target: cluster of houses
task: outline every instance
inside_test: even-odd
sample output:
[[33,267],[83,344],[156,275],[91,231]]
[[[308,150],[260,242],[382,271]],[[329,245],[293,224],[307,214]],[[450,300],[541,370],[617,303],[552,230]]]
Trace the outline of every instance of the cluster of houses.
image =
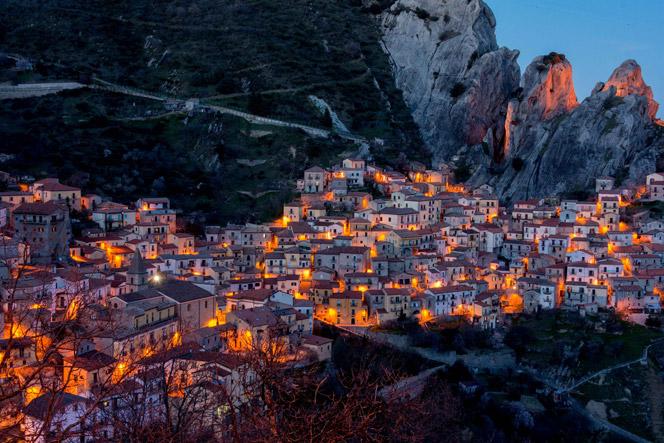
[[[44,410],[55,394],[28,376],[46,352],[43,339],[49,326],[77,320],[79,337],[57,351],[61,358],[49,381],[62,388],[56,401],[64,424],[93,401],[122,411],[126,398],[152,402],[158,396],[145,376],[157,362],[181,369],[175,399],[184,392],[205,391],[209,398],[223,384],[237,402],[247,401],[240,380],[251,372],[238,356],[276,340],[283,349],[281,357],[295,365],[330,359],[332,341],[312,334],[314,320],[344,327],[369,327],[405,317],[424,322],[447,316],[462,316],[483,328],[493,328],[507,315],[544,309],[568,309],[591,315],[601,309],[614,309],[636,318],[659,312],[664,291],[664,221],[653,218],[644,201],[664,201],[664,173],[647,175],[644,187],[615,187],[612,177],[598,177],[592,200],[531,199],[504,208],[488,184],[471,191],[453,182],[453,173],[444,163],[430,170],[414,162],[406,173],[381,168],[358,158],[349,158],[331,168],[311,167],[297,183],[298,199],[284,204],[282,217],[271,223],[205,227],[203,237],[179,230],[179,214],[166,198],[141,198],[130,204],[112,202],[49,178],[0,193],[0,226],[4,231],[0,248],[0,277],[2,281],[3,334],[0,343],[0,380],[32,380],[21,396],[21,413],[12,415],[30,441],[45,441]],[[109,393],[100,387],[108,381],[124,386]],[[72,222],[85,222],[78,235],[72,235]],[[100,426],[105,437],[112,436],[113,426]]]

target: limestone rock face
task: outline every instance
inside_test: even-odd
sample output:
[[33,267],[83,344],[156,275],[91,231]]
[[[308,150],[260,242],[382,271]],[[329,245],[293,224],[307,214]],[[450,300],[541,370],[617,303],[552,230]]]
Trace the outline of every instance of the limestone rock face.
[[574,89],[572,77],[572,67],[563,54],[552,53],[547,56],[539,56],[529,65],[524,73],[521,85],[527,100],[523,101],[524,108],[520,112],[534,118],[547,120],[569,112],[578,105]]
[[396,84],[401,90],[425,141],[437,159],[448,159],[456,155],[461,146],[481,143],[488,136],[491,141],[503,140],[504,117],[510,95],[518,86],[520,71],[516,59],[519,52],[497,47],[495,35],[495,19],[490,9],[480,0],[398,0],[381,15],[384,48],[391,58]]
[[525,71],[515,98],[509,101],[505,123],[505,133],[503,153],[497,157],[502,158],[511,152],[519,151],[520,147],[533,144],[532,136],[537,135],[532,131],[520,130],[520,127],[532,127],[540,122],[549,120],[568,113],[578,106],[572,78],[572,67],[563,54],[552,53],[547,56],[542,56],[535,58]]
[[591,189],[597,176],[612,175],[620,181],[637,179],[654,170],[658,161],[664,165],[664,129],[655,118],[658,107],[636,61],[628,60],[616,69],[605,83],[599,83],[588,98],[578,103],[572,78],[572,66],[563,54],[552,53],[534,59],[521,76],[517,61],[518,51],[498,47],[495,35],[495,18],[483,0],[397,0],[380,15],[384,48],[390,57],[396,83],[400,89],[425,142],[438,160],[445,160],[472,172],[468,185],[492,184],[501,198],[507,202],[517,199]]
[[[658,109],[649,88],[642,80],[638,66],[632,61],[628,61],[615,71],[607,83],[596,87],[591,96],[577,105],[571,80],[571,67],[568,62],[549,64],[542,68],[542,57],[537,57],[527,69],[521,84],[523,89],[517,98],[510,101],[505,124],[507,133],[504,156],[498,163],[488,158],[474,158],[481,165],[470,180],[471,186],[487,182],[494,185],[498,194],[507,201],[592,189],[596,177],[610,175],[623,180],[635,180],[656,169],[656,163],[664,151],[664,131],[654,123],[653,109]],[[630,65],[629,74],[615,74],[626,72],[625,65]]]
[[616,87],[616,96],[623,97],[633,94],[646,97],[648,101],[648,115],[651,119],[655,119],[656,114],[659,107],[658,103],[653,99],[653,94],[651,88],[645,83],[643,79],[640,65],[634,60],[630,59],[622,63],[619,67],[615,69],[606,83],[602,85],[602,90],[607,90],[612,87]]

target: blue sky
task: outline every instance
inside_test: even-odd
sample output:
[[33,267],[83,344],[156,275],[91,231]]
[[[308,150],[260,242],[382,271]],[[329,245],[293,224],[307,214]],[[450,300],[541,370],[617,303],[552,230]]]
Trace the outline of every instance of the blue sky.
[[614,68],[627,59],[633,58],[641,65],[644,79],[652,88],[656,99],[660,104],[659,117],[664,118],[664,0],[484,0],[494,11],[497,22],[498,45],[520,50],[519,62],[522,72],[535,56],[555,51],[564,53],[572,64],[576,95],[580,101],[589,95],[597,81],[606,81]]

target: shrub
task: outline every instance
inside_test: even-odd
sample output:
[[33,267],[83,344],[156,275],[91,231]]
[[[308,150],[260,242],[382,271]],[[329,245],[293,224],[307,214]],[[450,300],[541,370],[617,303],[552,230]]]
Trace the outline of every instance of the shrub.
[[321,119],[321,125],[326,128],[332,128],[333,124],[332,118],[329,109],[325,109],[325,111]]
[[460,33],[456,31],[451,30],[447,30],[445,31],[440,33],[439,36],[439,41],[442,42],[449,40],[459,35],[460,35]]
[[520,157],[514,157],[512,161],[512,166],[515,171],[520,171],[522,170],[525,163],[524,162]]
[[431,16],[429,12],[419,7],[418,6],[415,10],[415,14],[418,15],[416,16],[422,20],[426,20],[430,18],[431,18]]
[[646,319],[645,324],[646,326],[652,328],[656,328],[658,329],[662,327],[662,321],[659,317],[651,315]]
[[473,65],[475,62],[479,57],[479,55],[477,51],[474,51],[468,61],[467,66],[467,70],[470,70]]
[[464,162],[457,166],[454,170],[454,175],[457,182],[464,182],[469,179],[472,174],[471,166]]
[[552,65],[557,64],[563,62],[566,58],[564,54],[562,54],[554,52],[550,52],[549,54],[543,57],[543,63],[547,65]]
[[453,86],[450,91],[450,96],[455,99],[459,97],[465,92],[466,88],[464,84],[460,82],[456,82]]

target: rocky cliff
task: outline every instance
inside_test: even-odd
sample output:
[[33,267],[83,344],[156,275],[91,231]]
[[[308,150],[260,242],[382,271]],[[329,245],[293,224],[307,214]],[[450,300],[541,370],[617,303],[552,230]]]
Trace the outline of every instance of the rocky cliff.
[[392,61],[397,85],[401,90],[425,141],[438,159],[449,160],[473,174],[468,183],[473,186],[490,183],[506,202],[522,198],[580,191],[592,187],[595,178],[604,175],[614,175],[618,181],[635,180],[655,169],[664,149],[664,136],[655,119],[658,106],[635,61],[628,60],[615,70],[607,82],[598,84],[588,98],[578,103],[572,77],[572,66],[563,54],[552,53],[535,58],[520,77],[516,51],[498,47],[495,36],[495,20],[491,11],[481,0],[399,0],[382,13],[383,44]]
[[620,183],[626,180],[637,181],[646,174],[655,170],[664,149],[664,139],[661,128],[653,122],[658,105],[652,98],[652,93],[643,80],[638,64],[630,59],[617,68],[606,83],[597,85],[590,96],[577,104],[571,74],[571,65],[559,53],[544,57],[537,57],[526,69],[517,94],[509,103],[505,125],[506,134],[502,156],[498,158],[478,155],[479,149],[467,149],[468,153],[475,153],[474,159],[480,164],[469,183],[474,185],[487,182],[493,185],[500,196],[509,201],[521,198],[558,194],[592,189],[595,177],[607,175],[615,176]]
[[396,84],[403,92],[404,98],[420,128],[423,137],[437,158],[447,159],[454,157],[460,146],[480,143],[489,134],[492,139],[502,139],[503,123],[508,99],[519,83],[518,51],[497,47],[495,35],[495,19],[490,9],[481,0],[399,0],[381,14],[384,47],[392,61]]

